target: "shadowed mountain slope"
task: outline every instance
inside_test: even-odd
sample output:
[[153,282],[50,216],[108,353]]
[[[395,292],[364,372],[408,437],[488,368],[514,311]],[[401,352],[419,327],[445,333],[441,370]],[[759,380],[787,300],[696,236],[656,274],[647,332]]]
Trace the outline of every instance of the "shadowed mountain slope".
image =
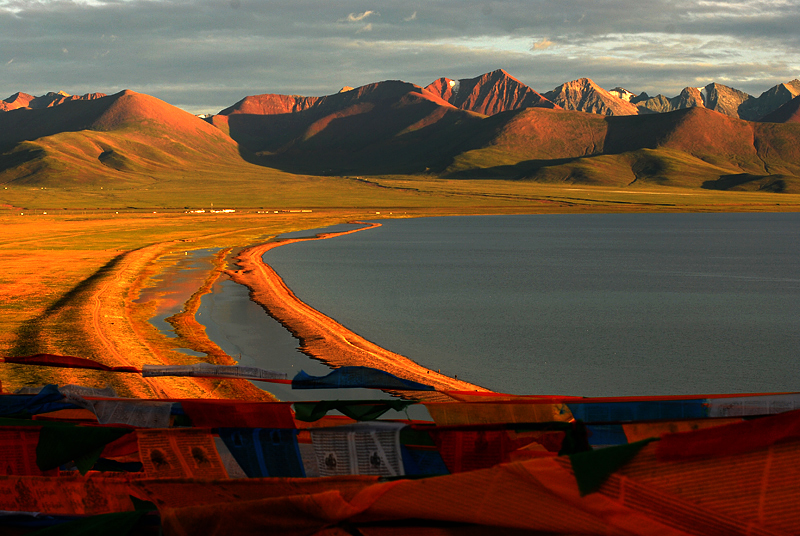
[[800,123],[800,95],[792,99],[773,112],[763,117],[760,121],[774,123]]
[[313,107],[323,97],[307,97],[291,95],[264,94],[262,95],[250,96],[246,97],[230,107],[220,111],[218,115],[222,115],[226,116],[234,114],[271,115],[299,112]]
[[458,108],[475,112],[485,115],[493,115],[501,112],[530,107],[557,108],[557,106],[529,87],[511,76],[505,70],[500,69],[472,79],[462,79],[457,81],[446,78],[441,78],[426,86],[425,90]]
[[799,95],[800,95],[800,80],[795,79],[789,82],[779,84],[762,93],[759,97],[745,103],[739,110],[739,117],[748,120],[759,120],[763,117],[773,112]]
[[[276,106],[242,106],[235,109],[228,109],[208,119],[210,123],[219,128],[257,156],[258,161],[287,169],[318,173],[334,172],[343,173],[395,172],[401,170],[412,172],[438,165],[451,151],[441,152],[442,146],[455,145],[465,135],[449,127],[457,124],[468,130],[467,124],[477,124],[481,116],[458,109],[416,85],[398,81],[385,81],[319,98],[311,105],[295,112],[288,112]],[[281,97],[266,95],[252,101],[277,103]]]
[[[748,177],[750,182],[760,181],[760,187],[780,191],[800,192],[800,129],[789,125],[765,125],[738,120],[703,108],[691,108],[668,113],[636,116],[606,117],[586,113],[533,109],[519,111],[494,127],[495,137],[488,143],[455,156],[445,175],[451,178],[495,178],[570,183],[618,185],[641,183],[690,187],[726,188],[726,182],[714,182],[725,177]],[[776,181],[781,181],[780,185],[769,186]]]

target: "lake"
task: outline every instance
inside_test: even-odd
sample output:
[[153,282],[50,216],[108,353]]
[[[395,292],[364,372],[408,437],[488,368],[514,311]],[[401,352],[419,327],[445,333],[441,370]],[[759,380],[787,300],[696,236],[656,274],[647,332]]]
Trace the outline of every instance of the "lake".
[[368,339],[434,369],[498,391],[520,394],[552,394],[600,396],[796,391],[800,383],[797,356],[800,345],[800,214],[630,214],[483,216],[382,220],[383,227],[327,240],[296,243],[271,250],[264,256],[298,297]]

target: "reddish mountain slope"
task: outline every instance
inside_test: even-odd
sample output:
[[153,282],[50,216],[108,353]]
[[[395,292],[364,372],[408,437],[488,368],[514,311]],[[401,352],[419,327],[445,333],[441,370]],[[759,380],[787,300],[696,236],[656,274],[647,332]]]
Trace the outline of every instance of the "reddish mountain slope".
[[765,116],[760,120],[761,122],[778,123],[800,123],[800,95],[799,95],[786,103],[773,112]]
[[8,111],[20,108],[28,107],[29,103],[36,97],[25,93],[18,92],[4,100],[0,104],[0,111]]
[[501,148],[510,161],[528,158],[551,160],[606,154],[619,154],[645,149],[667,148],[711,160],[723,160],[732,165],[759,166],[753,124],[702,108],[690,108],[669,113],[631,116],[604,116],[562,111],[525,110],[491,128],[497,134],[484,149],[494,151]]
[[[422,137],[432,136],[446,125],[473,119],[473,114],[457,109],[440,98],[416,85],[399,81],[387,81],[368,85],[309,101],[304,109],[288,112],[298,101],[293,98],[288,100],[275,96],[262,96],[245,105],[248,99],[241,101],[242,105],[225,110],[207,121],[226,132],[243,146],[265,158],[291,165],[309,165],[317,172],[348,165],[369,162],[370,169],[383,169],[384,165],[414,169],[427,167],[427,158],[420,153],[434,153],[441,140],[428,147],[416,141]],[[273,106],[277,102],[290,102],[288,107]],[[386,148],[392,144],[391,152]]]
[[[470,80],[472,90],[465,93],[444,79],[426,88],[399,81],[380,82],[323,97],[264,95],[249,97],[205,121],[150,96],[125,91],[109,97],[73,100],[45,108],[24,107],[0,114],[0,181],[39,184],[87,183],[152,184],[158,177],[193,176],[205,169],[228,176],[249,165],[242,159],[293,173],[328,175],[436,174],[458,179],[493,178],[607,185],[656,184],[672,186],[800,192],[800,124],[751,123],[699,106],[697,101],[709,96],[691,87],[679,97],[694,107],[665,113],[635,114],[636,105],[605,91],[586,78],[563,86],[554,94],[595,114],[525,105],[532,94],[502,71]],[[720,87],[712,87],[710,103],[731,110],[738,98]],[[800,102],[782,109],[795,118]],[[482,110],[477,113],[456,107],[453,103]],[[27,97],[22,93],[10,100],[21,104]]]
[[494,136],[479,146],[456,155],[446,174],[450,178],[494,178],[624,186],[636,182],[688,187],[728,188],[800,192],[800,127],[751,123],[703,108],[696,107],[667,113],[624,116],[603,116],[565,111],[532,109],[522,110],[510,117],[498,116],[483,121]]
[[605,115],[636,115],[638,111],[636,105],[615,96],[600,87],[587,77],[563,84],[544,94],[545,97],[562,108],[572,110]]
[[459,108],[487,115],[493,115],[501,112],[531,107],[554,108],[559,108],[540,94],[500,69],[472,79],[463,79],[456,81],[442,77],[425,87],[425,91],[429,92]]
[[217,129],[195,116],[150,96],[127,91],[110,96],[89,100],[72,100],[53,107],[35,109],[23,108],[0,114],[0,182],[43,184],[57,184],[108,181],[123,184],[145,180],[152,181],[152,173],[172,174],[184,170],[242,162],[237,144]]
[[23,108],[10,111],[0,115],[0,145],[35,139],[64,132],[75,132],[84,130],[111,131],[126,128],[134,129],[147,126],[184,137],[186,142],[192,144],[198,136],[230,145],[230,140],[216,129],[197,117],[164,102],[154,97],[127,90],[114,95],[88,100],[74,99],[53,107],[39,108]]
[[313,107],[322,97],[308,97],[289,95],[265,94],[252,96],[246,97],[230,107],[219,112],[219,115],[244,114],[269,115],[291,113],[299,112]]

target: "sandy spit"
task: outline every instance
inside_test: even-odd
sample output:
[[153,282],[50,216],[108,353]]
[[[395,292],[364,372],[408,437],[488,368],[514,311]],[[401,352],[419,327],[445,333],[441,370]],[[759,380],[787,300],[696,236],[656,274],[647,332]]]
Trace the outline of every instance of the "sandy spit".
[[[383,370],[402,378],[434,386],[438,391],[489,391],[482,387],[437,373],[418,364],[406,357],[388,350],[368,341],[297,298],[275,271],[263,261],[262,256],[271,249],[299,241],[324,239],[370,229],[381,225],[377,223],[353,222],[363,223],[365,227],[345,232],[320,234],[312,238],[286,239],[257,245],[244,250],[234,259],[240,269],[226,272],[233,280],[250,288],[250,299],[260,305],[273,317],[280,322],[301,341],[301,351],[335,368],[343,366],[366,366]],[[413,397],[425,400],[452,400],[443,394],[415,392]]]

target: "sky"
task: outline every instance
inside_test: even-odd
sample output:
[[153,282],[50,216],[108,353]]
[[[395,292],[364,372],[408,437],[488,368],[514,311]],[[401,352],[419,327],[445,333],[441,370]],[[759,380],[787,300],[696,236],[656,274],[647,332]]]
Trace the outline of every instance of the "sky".
[[758,95],[778,83],[800,78],[800,0],[713,1],[709,0],[459,0],[393,1],[225,0],[0,0],[0,100],[20,91],[38,96],[50,91],[115,93],[124,89],[150,94],[193,113],[215,113],[249,95],[273,93],[319,96],[378,81],[398,79],[424,86],[438,78],[467,79],[501,68],[542,94],[567,81],[588,77],[607,89],[621,86],[636,94],[676,96],[682,88],[715,82]]

